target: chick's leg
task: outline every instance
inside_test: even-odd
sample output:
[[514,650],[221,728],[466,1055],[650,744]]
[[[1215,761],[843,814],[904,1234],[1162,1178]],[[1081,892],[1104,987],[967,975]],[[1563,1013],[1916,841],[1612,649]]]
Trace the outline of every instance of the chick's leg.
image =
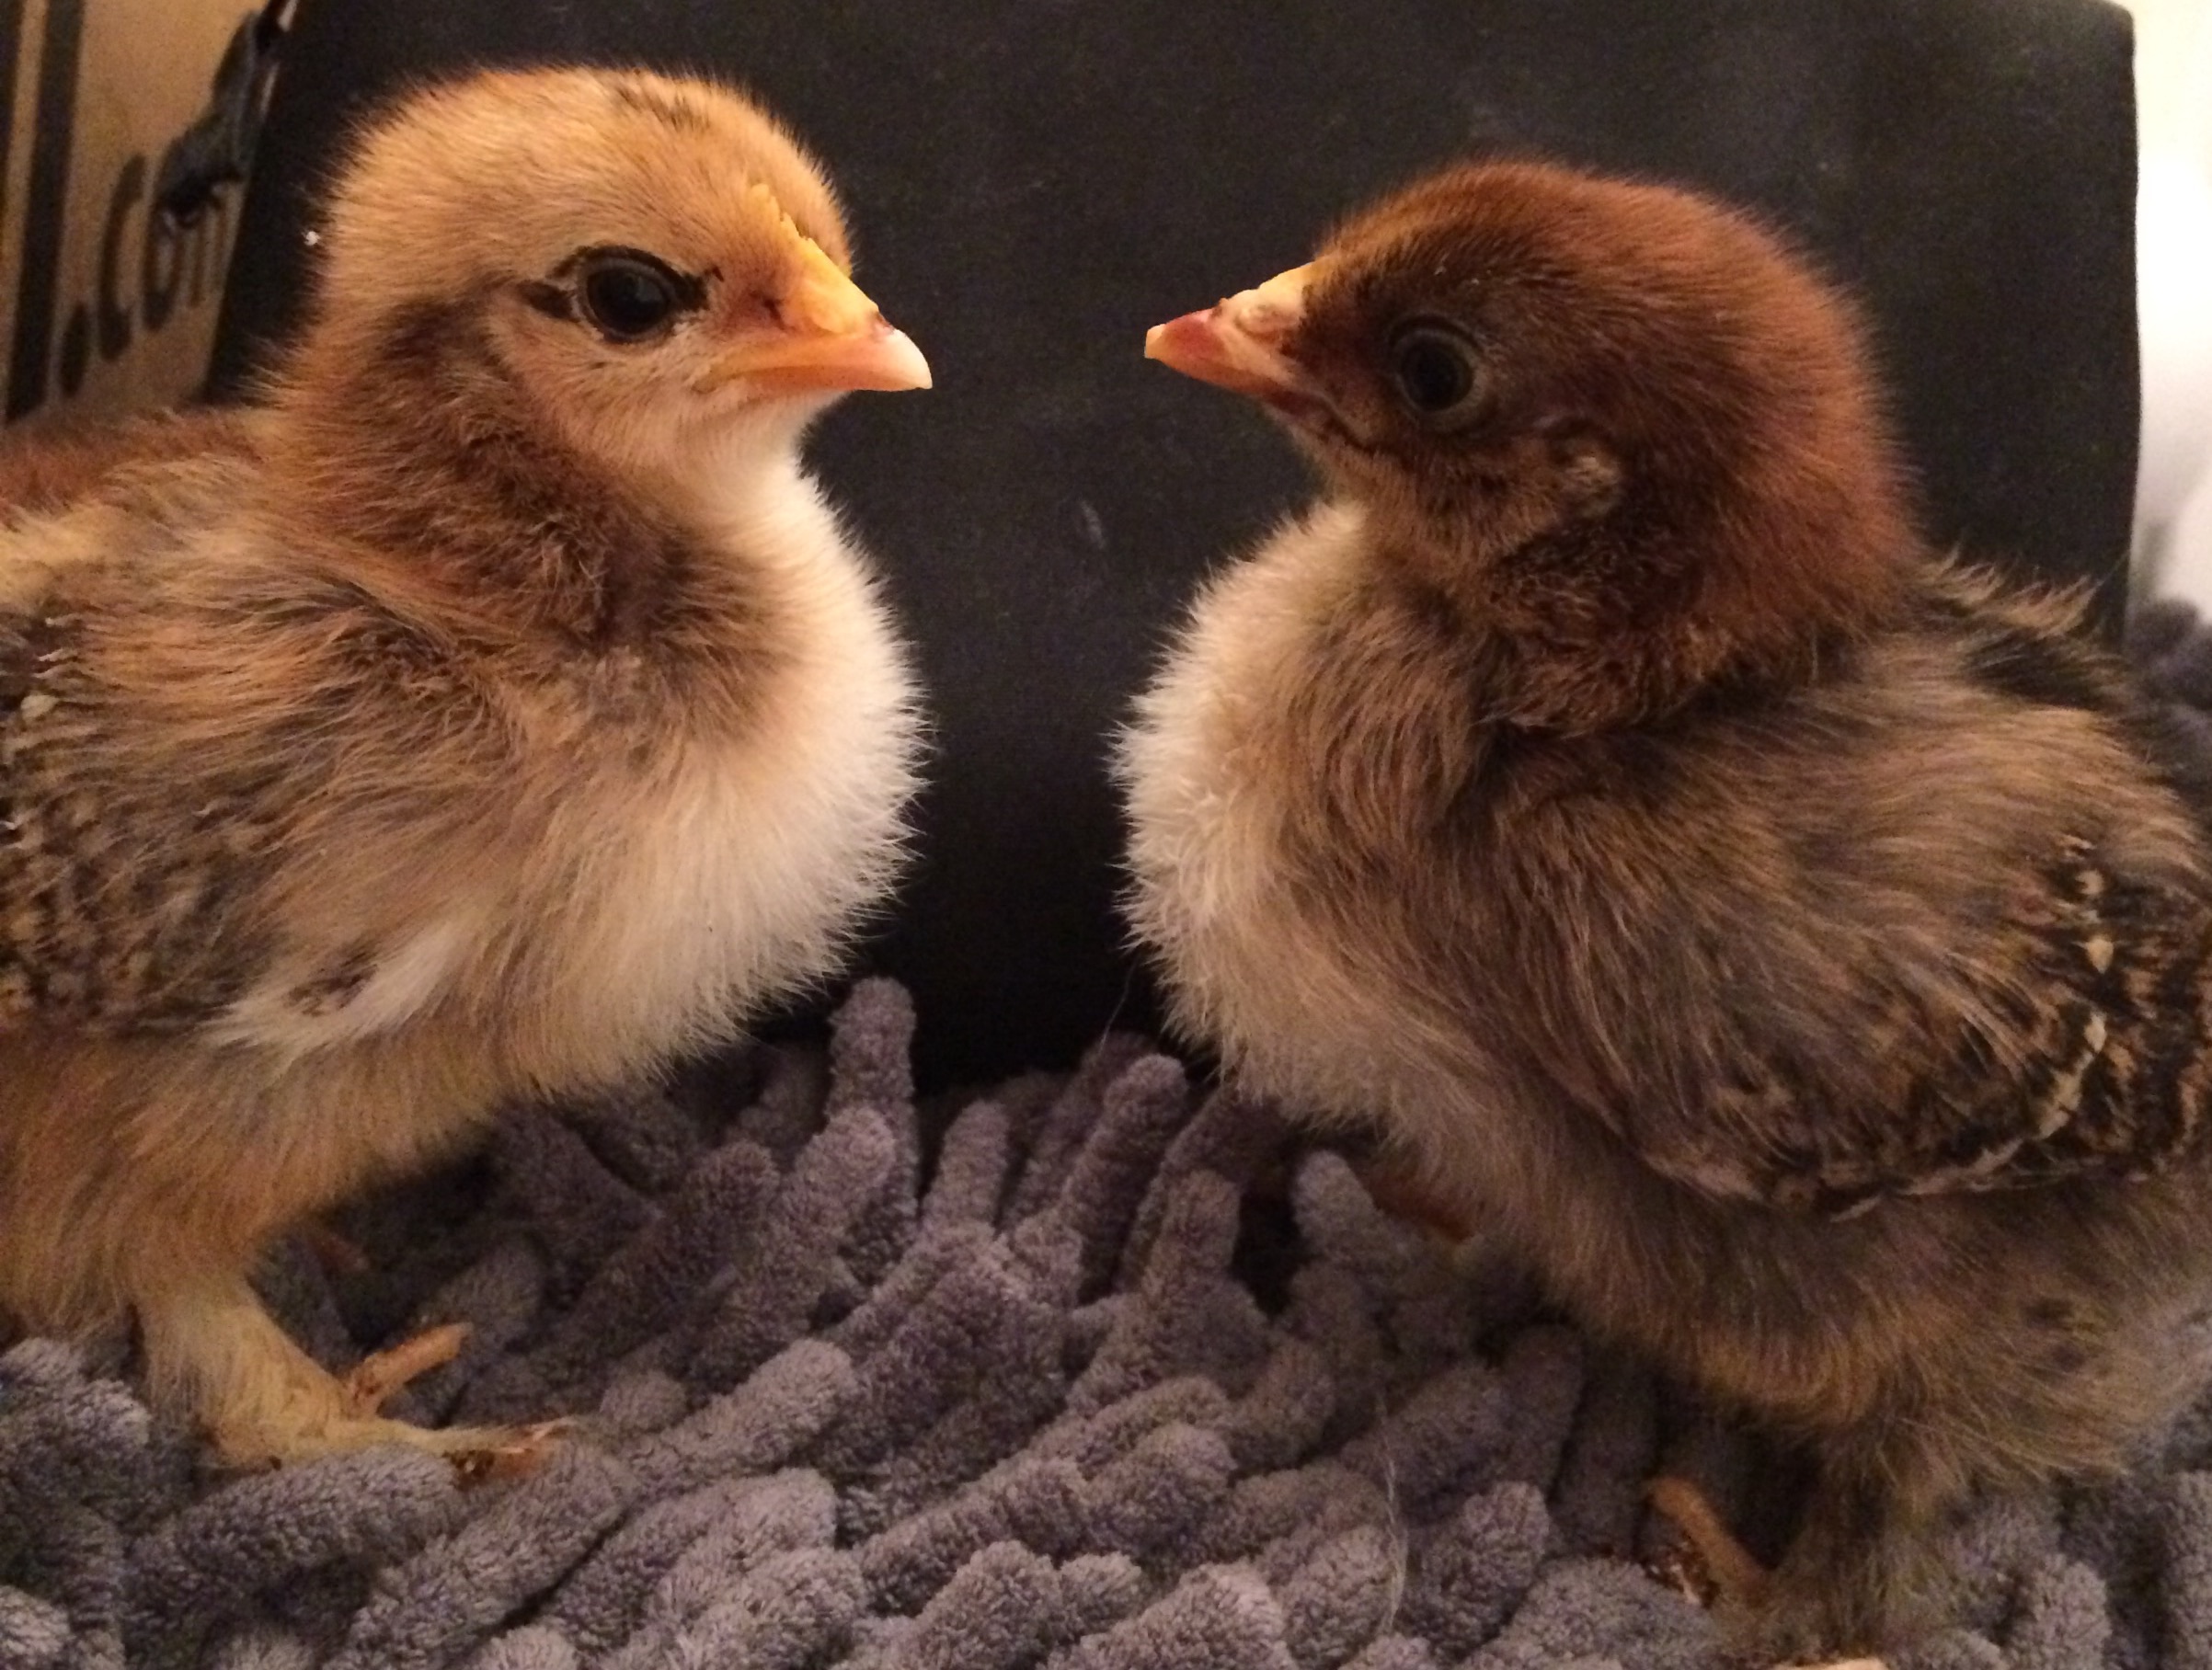
[[1698,1565],[1702,1580],[1700,1591],[1709,1591],[1713,1603],[1725,1614],[1748,1614],[1758,1610],[1771,1582],[1771,1574],[1733,1534],[1703,1492],[1685,1478],[1667,1476],[1653,1480],[1647,1494],[1652,1507],[1674,1527]]
[[260,1467],[389,1443],[402,1444],[448,1457],[467,1479],[524,1472],[542,1459],[560,1430],[557,1422],[520,1428],[422,1428],[379,1415],[383,1401],[418,1375],[452,1358],[465,1334],[458,1326],[434,1330],[372,1355],[342,1379],[320,1367],[282,1333],[242,1277],[207,1279],[139,1296],[137,1303],[151,1377],[156,1389],[190,1410],[205,1426],[219,1455],[231,1465]]
[[1683,1478],[1661,1477],[1649,1487],[1650,1505],[1674,1527],[1698,1565],[1703,1591],[1743,1664],[1793,1670],[1885,1670],[1884,1660],[1869,1657],[1831,1658],[1827,1655],[1895,1641],[1927,1598],[1926,1580],[1931,1568],[1924,1544],[1877,1485],[1832,1469],[1809,1503],[1804,1524],[1780,1568],[1770,1572],[1742,1545],[1702,1491]]
[[[126,1043],[0,1035],[0,1306],[42,1334],[87,1335],[132,1315],[140,1323],[154,1398],[202,1424],[225,1460],[260,1466],[392,1442],[451,1457],[466,1476],[523,1469],[546,1450],[557,1428],[423,1430],[378,1413],[390,1393],[459,1349],[460,1333],[442,1329],[373,1355],[344,1379],[321,1367],[281,1331],[245,1277],[269,1240],[321,1212],[371,1178],[411,1165],[468,1128],[466,1111],[486,1100],[472,1085],[441,1102],[412,1078],[348,1077],[335,1069],[277,1083],[249,1058],[195,1053],[161,1039]],[[351,1117],[361,1105],[417,1107],[416,1119]],[[324,1255],[350,1266],[361,1256],[326,1234]]]
[[1787,1658],[1877,1651],[1907,1643],[1941,1619],[1944,1576],[1937,1551],[1948,1498],[1935,1484],[1936,1472],[1910,1444],[1862,1451],[1848,1446],[1826,1454],[1798,1530],[1750,1612],[1734,1633],[1759,1653]]

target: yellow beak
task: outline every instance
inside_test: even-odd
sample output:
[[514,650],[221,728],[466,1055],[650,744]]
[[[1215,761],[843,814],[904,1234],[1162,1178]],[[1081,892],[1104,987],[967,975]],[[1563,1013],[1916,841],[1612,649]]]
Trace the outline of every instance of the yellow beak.
[[800,272],[779,303],[777,325],[749,336],[716,360],[705,382],[711,387],[741,379],[765,394],[836,390],[895,391],[930,388],[933,381],[928,363],[912,339],[886,322],[877,305],[809,239],[802,238]]

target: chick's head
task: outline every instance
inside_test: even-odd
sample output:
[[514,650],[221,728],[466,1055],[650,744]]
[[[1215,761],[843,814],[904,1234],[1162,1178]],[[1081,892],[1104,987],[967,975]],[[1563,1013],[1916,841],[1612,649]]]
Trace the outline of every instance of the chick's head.
[[333,198],[324,229],[317,328],[327,349],[352,364],[430,360],[453,386],[485,379],[512,386],[592,453],[648,467],[693,463],[741,436],[794,443],[808,419],[845,390],[926,388],[931,374],[915,344],[889,325],[852,280],[850,246],[835,200],[818,166],[776,123],[737,95],[709,83],[644,74],[556,70],[487,74],[414,94],[366,131]]
[[1884,590],[1910,540],[1897,469],[1851,308],[1771,235],[1735,212],[1689,192],[1538,164],[1492,163],[1454,167],[1386,200],[1341,226],[1310,263],[1150,332],[1146,351],[1176,370],[1254,396],[1280,417],[1334,488],[1366,506],[1384,534],[1375,547],[1417,565],[1441,589],[1467,594],[1485,615],[1553,630],[1672,617],[1712,634],[1751,633],[1811,613],[1848,613]]

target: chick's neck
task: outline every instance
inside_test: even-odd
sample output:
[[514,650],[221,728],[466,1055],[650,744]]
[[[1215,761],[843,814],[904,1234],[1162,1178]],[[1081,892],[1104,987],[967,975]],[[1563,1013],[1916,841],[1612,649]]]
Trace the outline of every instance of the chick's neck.
[[326,328],[309,337],[278,390],[272,464],[280,497],[363,555],[399,559],[414,585],[438,590],[451,607],[506,631],[593,651],[648,642],[702,574],[701,540],[668,497],[657,496],[571,445],[505,372],[481,325],[466,307],[420,304],[362,329]]
[[1633,494],[1603,516],[1580,521],[1457,516],[1445,522],[1412,508],[1370,504],[1379,568],[1439,601],[1459,623],[1484,714],[1496,722],[1525,730],[1574,736],[1666,720],[1716,691],[1786,686],[1811,678],[1902,612],[1909,576],[1925,553],[1887,479],[1869,469],[1858,487],[1800,471],[1764,484],[1748,472],[1725,493]]

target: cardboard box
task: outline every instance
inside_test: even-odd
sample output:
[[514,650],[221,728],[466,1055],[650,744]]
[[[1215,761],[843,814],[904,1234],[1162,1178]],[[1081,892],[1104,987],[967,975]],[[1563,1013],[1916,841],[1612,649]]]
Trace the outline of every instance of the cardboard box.
[[171,403],[197,393],[205,378],[242,187],[220,186],[188,226],[154,206],[160,182],[190,150],[196,122],[204,137],[219,71],[259,9],[240,0],[0,0],[0,379],[8,425],[71,416],[94,417]]

